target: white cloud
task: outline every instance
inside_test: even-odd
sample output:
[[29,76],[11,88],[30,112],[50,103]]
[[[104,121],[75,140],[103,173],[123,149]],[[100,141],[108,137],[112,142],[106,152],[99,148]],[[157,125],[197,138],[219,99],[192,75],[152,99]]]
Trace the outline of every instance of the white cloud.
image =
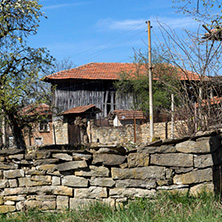
[[146,20],[150,20],[151,21],[151,25],[155,27],[159,26],[158,22],[159,22],[168,26],[172,29],[178,29],[176,28],[184,29],[182,28],[188,29],[192,29],[198,27],[198,23],[192,19],[187,17],[183,18],[179,18],[159,17],[157,18],[151,17],[149,19],[138,19],[132,20],[134,19],[119,20],[107,19],[99,20],[96,25],[98,27],[107,30],[144,30],[146,26],[145,23]]
[[145,20],[141,19],[134,20],[130,19],[126,20],[121,20],[119,21],[111,19],[101,19],[103,20],[99,20],[96,25],[98,26],[96,27],[112,30],[124,30],[139,29],[143,29],[143,27]]
[[51,5],[47,6],[43,6],[43,9],[54,9],[68,7],[78,6],[81,5],[86,4],[86,2],[76,2],[78,3],[73,3],[69,4],[71,3],[59,4]]

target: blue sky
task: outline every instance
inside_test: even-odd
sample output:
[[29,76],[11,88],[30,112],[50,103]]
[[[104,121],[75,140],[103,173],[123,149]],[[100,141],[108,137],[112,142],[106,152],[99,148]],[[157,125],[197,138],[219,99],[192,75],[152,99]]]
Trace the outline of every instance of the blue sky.
[[161,35],[156,20],[165,23],[178,32],[185,28],[192,29],[196,29],[199,25],[192,19],[176,13],[172,6],[172,0],[108,0],[40,0],[39,3],[43,5],[42,10],[49,19],[41,19],[40,26],[37,35],[30,38],[30,44],[34,47],[47,47],[50,51],[52,56],[59,60],[69,57],[77,66],[92,62],[132,62],[132,58],[134,54],[134,49],[145,51],[147,47],[147,28],[145,21],[150,19],[152,26],[152,46],[159,42],[156,37]]

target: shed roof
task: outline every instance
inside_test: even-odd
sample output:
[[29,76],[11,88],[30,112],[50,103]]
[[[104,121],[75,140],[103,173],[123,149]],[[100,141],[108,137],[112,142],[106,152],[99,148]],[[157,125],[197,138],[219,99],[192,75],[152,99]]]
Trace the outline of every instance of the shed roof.
[[130,120],[134,119],[135,116],[135,119],[146,119],[142,111],[134,110],[114,110],[113,113],[116,114],[119,120]]
[[61,113],[60,115],[64,115],[75,114],[80,114],[85,112],[92,108],[96,108],[94,109],[98,112],[101,112],[101,110],[94,105],[93,104],[89,104],[91,105],[80,106],[72,108],[66,111]]
[[[138,64],[132,63],[89,63],[84,65],[74,68],[68,70],[64,70],[47,76],[43,78],[44,81],[49,82],[55,80],[81,79],[94,80],[116,80],[120,79],[120,74],[121,72],[125,72],[129,73],[130,72],[135,73],[139,68],[141,74],[147,74],[148,70],[146,66],[147,65],[142,65],[138,66]],[[186,71],[186,73],[184,73],[181,69],[178,73],[180,80],[196,80],[196,81],[200,80],[200,76],[190,71]],[[158,78],[154,75],[153,79],[158,81]],[[171,66],[172,68],[172,65],[168,65]]]
[[32,104],[27,106],[23,108],[20,112],[21,115],[27,115],[32,116],[41,115],[39,116],[48,115],[52,115],[52,111],[50,106],[44,103],[38,105],[36,104]]

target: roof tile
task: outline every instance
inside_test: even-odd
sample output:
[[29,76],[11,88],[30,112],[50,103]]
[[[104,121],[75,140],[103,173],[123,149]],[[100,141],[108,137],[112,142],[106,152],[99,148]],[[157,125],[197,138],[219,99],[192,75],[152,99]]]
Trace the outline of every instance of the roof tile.
[[[148,70],[146,66],[147,65],[143,65],[139,66],[137,64],[133,63],[89,63],[72,69],[66,70],[61,71],[47,76],[43,79],[44,81],[49,82],[53,80],[78,79],[99,80],[116,80],[120,79],[120,74],[121,72],[125,72],[129,73],[130,72],[135,73],[139,68],[141,74],[147,74]],[[184,72],[180,71],[178,74],[180,78],[180,80],[200,80],[199,75],[193,73],[189,71]],[[154,80],[155,80],[159,79],[154,76]]]

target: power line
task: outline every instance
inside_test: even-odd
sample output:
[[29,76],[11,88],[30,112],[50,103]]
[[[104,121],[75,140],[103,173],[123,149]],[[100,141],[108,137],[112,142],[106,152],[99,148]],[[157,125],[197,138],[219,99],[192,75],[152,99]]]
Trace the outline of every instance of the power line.
[[[94,58],[100,55],[113,49],[114,48],[115,48],[120,45],[120,43],[124,42],[124,41],[132,39],[134,37],[139,35],[139,34],[144,32],[145,31],[140,31],[138,34],[138,32],[133,35],[132,35],[129,37],[127,37],[123,39],[122,40],[117,42],[118,43],[113,44],[110,46],[103,49],[99,50],[98,51],[94,53],[95,52],[90,53],[87,57],[84,57],[84,59],[76,60],[80,63],[86,60]],[[90,48],[97,48],[97,46],[93,47]],[[86,50],[84,51],[88,51],[90,50]],[[121,37],[123,35],[122,33]],[[109,40],[105,41],[108,42],[108,41]],[[101,43],[100,46],[102,45]]]
[[126,35],[124,34],[128,33],[132,31],[134,31],[139,27],[143,25],[144,24],[139,24],[141,25],[136,25],[134,26],[130,29],[118,35],[113,37],[113,38],[107,40],[99,44],[92,47],[90,47],[90,48],[80,52],[81,53],[79,53],[74,56],[78,56],[85,53],[86,52],[91,51],[91,50],[103,45],[105,43],[110,42],[115,39],[119,38],[121,36]]

